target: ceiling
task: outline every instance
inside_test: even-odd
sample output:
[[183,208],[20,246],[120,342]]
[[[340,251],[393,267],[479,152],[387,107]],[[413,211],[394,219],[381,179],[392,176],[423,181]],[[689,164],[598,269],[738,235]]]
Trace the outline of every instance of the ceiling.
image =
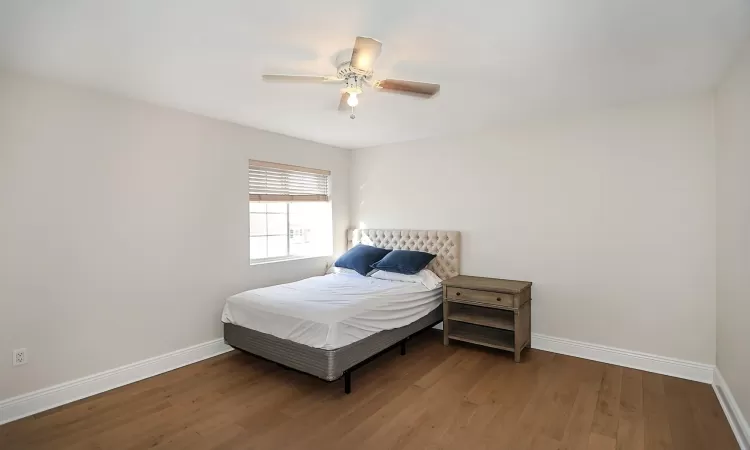
[[[683,94],[709,88],[719,80],[750,30],[750,0],[379,0],[375,1],[307,0],[132,0],[116,2],[96,0],[1,0],[0,5],[0,67],[91,86],[183,110],[345,148],[358,148],[468,130],[496,123]],[[383,41],[383,52],[375,66],[375,76],[438,82],[443,88],[437,97],[427,100],[369,91],[361,96],[356,121],[337,111],[339,85],[267,84],[259,79],[263,72],[334,74],[333,59],[343,50],[351,47],[356,35],[370,36]]]

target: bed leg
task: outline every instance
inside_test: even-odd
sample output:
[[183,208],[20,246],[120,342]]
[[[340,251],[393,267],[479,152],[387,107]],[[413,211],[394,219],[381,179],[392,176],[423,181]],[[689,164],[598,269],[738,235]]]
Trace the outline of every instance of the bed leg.
[[401,355],[405,355],[406,353],[406,339],[405,339],[401,341],[400,346],[400,353]]
[[344,372],[344,381],[345,385],[344,388],[345,394],[350,394],[351,392],[351,372],[347,370],[347,371]]

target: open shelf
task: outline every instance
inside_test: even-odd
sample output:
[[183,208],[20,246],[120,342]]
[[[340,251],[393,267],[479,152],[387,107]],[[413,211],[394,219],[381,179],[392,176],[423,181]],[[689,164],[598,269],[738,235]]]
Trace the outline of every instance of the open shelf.
[[461,304],[450,304],[448,307],[448,320],[478,325],[495,328],[512,331],[514,330],[514,315],[512,311],[501,310],[485,308]]
[[485,346],[508,351],[514,351],[514,333],[509,331],[471,324],[463,323],[452,323],[449,329],[448,338],[451,339]]

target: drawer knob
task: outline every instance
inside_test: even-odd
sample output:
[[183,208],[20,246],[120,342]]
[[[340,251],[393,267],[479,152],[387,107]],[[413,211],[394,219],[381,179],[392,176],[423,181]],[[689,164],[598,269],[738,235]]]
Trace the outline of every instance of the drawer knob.
[[456,292],[456,296],[460,296],[462,294],[460,292]]
[[501,297],[497,297],[496,300],[498,301],[502,301]]

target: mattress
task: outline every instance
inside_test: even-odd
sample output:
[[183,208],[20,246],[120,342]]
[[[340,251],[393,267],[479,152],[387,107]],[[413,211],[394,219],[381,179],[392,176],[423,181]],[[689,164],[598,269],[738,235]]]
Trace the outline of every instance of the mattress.
[[305,279],[297,282],[250,290],[228,298],[221,317],[223,322],[263,333],[314,348],[329,350],[341,348],[385,330],[390,330],[406,326],[424,317],[441,305],[441,289],[428,289],[420,284],[376,279],[355,274],[339,273]]

